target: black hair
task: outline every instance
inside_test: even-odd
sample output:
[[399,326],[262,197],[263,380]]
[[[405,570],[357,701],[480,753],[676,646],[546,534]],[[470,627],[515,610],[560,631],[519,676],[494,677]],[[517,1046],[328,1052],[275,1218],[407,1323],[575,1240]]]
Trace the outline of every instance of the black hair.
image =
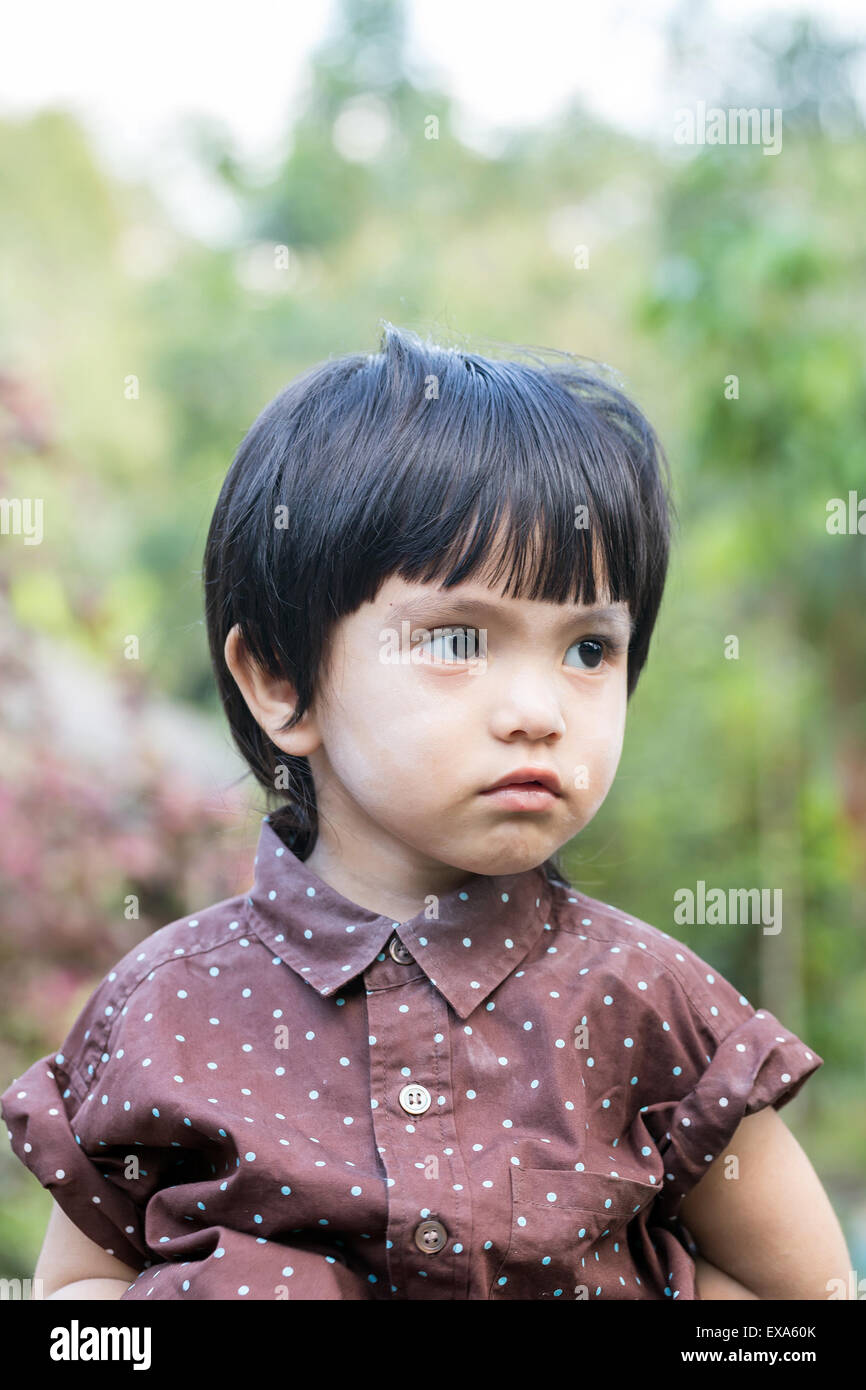
[[[665,584],[673,508],[667,460],[651,425],[624,392],[573,354],[557,353],[551,366],[534,350],[511,348],[535,359],[535,366],[432,343],[385,321],[378,354],[350,354],[319,363],[290,382],[260,413],[240,444],[216,503],[206,543],[203,575],[210,654],[232,736],[256,780],[273,796],[282,780],[283,804],[269,815],[274,831],[304,860],[319,834],[315,790],[308,758],[283,753],[254,719],[224,659],[228,631],[238,623],[246,650],[263,669],[294,684],[298,705],[281,730],[293,728],[314,698],[332,625],[374,597],[387,577],[453,586],[496,564],[494,584],[509,562],[507,594],[550,602],[595,603],[597,572],[612,601],[627,601],[634,626],[628,651],[627,691],[630,699],[644,664]],[[568,882],[555,855],[542,866],[550,882]],[[496,556],[491,545],[503,521],[505,542]]]

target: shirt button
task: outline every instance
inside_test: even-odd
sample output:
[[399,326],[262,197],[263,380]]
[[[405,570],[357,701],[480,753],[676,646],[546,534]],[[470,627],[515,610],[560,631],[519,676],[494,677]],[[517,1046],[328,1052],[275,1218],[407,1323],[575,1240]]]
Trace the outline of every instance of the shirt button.
[[395,934],[391,938],[388,944],[389,953],[394,961],[403,965],[407,965],[413,963],[414,959],[412,955]]
[[414,1240],[417,1247],[424,1253],[435,1253],[442,1249],[448,1240],[448,1232],[442,1223],[434,1219],[430,1219],[422,1222],[417,1226],[414,1232]]
[[410,1083],[402,1088],[398,1096],[400,1106],[408,1113],[417,1115],[425,1112],[431,1105],[431,1096],[429,1091],[422,1085],[415,1083]]

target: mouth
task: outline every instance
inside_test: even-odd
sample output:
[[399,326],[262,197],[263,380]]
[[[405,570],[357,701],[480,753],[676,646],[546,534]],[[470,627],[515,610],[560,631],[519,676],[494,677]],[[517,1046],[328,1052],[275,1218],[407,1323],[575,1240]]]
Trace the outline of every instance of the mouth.
[[510,783],[489,789],[481,794],[502,808],[517,811],[527,811],[546,810],[554,805],[559,796],[537,780],[518,783]]
[[483,794],[491,794],[497,791],[518,787],[526,789],[544,790],[553,796],[559,796],[561,791],[561,784],[557,773],[551,769],[543,768],[521,768],[510,772],[486,789]]
[[495,784],[481,793],[501,808],[514,811],[536,811],[549,809],[560,796],[560,783],[556,773],[547,769],[526,768],[516,770],[506,775]]

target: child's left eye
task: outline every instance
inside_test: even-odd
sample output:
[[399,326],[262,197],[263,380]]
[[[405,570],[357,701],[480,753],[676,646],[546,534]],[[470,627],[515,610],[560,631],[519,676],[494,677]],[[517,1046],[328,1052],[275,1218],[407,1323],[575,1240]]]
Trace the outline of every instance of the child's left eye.
[[600,639],[582,639],[570,646],[569,651],[579,648],[587,648],[592,649],[581,659],[587,659],[588,663],[583,669],[595,670],[600,666],[606,654],[606,643]]

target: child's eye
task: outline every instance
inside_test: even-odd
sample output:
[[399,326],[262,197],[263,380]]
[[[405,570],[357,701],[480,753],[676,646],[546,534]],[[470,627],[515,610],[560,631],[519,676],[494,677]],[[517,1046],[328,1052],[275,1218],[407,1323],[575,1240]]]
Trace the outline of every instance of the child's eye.
[[580,659],[586,663],[582,669],[595,670],[600,666],[607,653],[608,645],[604,639],[583,639],[573,644],[568,650],[582,649]]
[[[421,645],[433,651],[433,660],[439,662],[455,662],[473,660],[479,655],[479,647],[474,637],[467,638],[462,635],[467,633],[476,634],[480,630],[470,627],[457,626],[446,629],[437,629],[428,640]],[[443,644],[439,648],[436,644]]]
[[[446,629],[438,628],[422,646],[431,651],[433,662],[447,663],[473,660],[480,653],[476,637],[479,630],[469,626],[454,626]],[[580,650],[581,670],[597,670],[605,658],[616,650],[614,643],[602,638],[585,638],[573,644],[568,650]]]

